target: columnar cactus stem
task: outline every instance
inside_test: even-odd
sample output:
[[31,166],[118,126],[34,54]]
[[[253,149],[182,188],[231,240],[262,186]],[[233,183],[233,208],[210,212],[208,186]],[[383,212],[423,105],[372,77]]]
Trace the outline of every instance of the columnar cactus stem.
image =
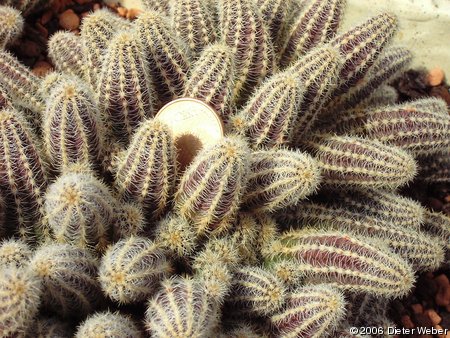
[[264,20],[269,30],[269,33],[276,52],[278,52],[281,47],[279,44],[288,21],[289,12],[291,8],[292,4],[292,0],[257,0],[257,6],[260,10],[262,14]]
[[283,234],[266,250],[265,254],[269,261],[273,259],[290,259],[298,263],[299,271],[308,278],[309,283],[317,282],[330,284],[342,289],[354,292],[371,294],[388,298],[404,295],[411,289],[414,279],[413,272],[407,262],[392,252],[380,242],[372,242],[368,237],[360,238],[346,232],[314,229],[306,229],[302,230],[292,231]]
[[90,88],[86,84],[75,77],[71,76],[64,76],[50,93],[46,103],[46,108],[43,128],[46,152],[53,166],[59,171],[69,166],[74,163],[82,163],[98,169],[103,161],[103,144],[104,130],[95,98],[92,95]]
[[320,172],[317,162],[309,155],[300,151],[280,150],[274,150],[270,151],[260,151],[252,153],[251,160],[250,173],[248,177],[247,192],[244,196],[243,200],[243,204],[255,213],[260,211],[271,212],[287,206],[295,205],[302,199],[311,194],[316,190],[320,181]]
[[97,179],[90,171],[80,172],[74,171],[70,168],[53,183],[49,187],[45,197],[45,210],[48,223],[53,232],[56,241],[63,243],[71,243],[82,248],[94,248],[101,252],[103,251],[110,240],[110,227],[113,225],[115,206],[117,202],[105,184]]
[[356,137],[344,136],[331,136],[318,143],[311,142],[316,150],[316,155],[322,174],[322,182],[327,184],[336,185],[354,186],[365,188],[373,188],[394,189],[405,184],[413,179],[417,170],[416,164],[412,156],[398,147],[386,145],[378,141]]
[[17,58],[8,52],[0,50],[0,84],[3,85],[9,96],[15,103],[31,110],[34,114],[26,119],[32,123],[34,127],[39,128],[41,115],[45,108],[42,100],[39,96],[39,81],[35,75],[27,68],[17,60]]
[[71,32],[63,31],[58,31],[49,38],[48,47],[48,52],[51,59],[57,70],[75,76],[85,79],[87,70],[83,58],[83,42],[80,37]]
[[22,32],[24,24],[24,20],[22,16],[20,11],[9,6],[4,6],[0,5],[0,49],[4,49],[7,45],[14,41]]
[[190,73],[189,78],[184,91],[183,96],[196,98],[203,101],[211,106],[221,117],[224,122],[227,122],[228,118],[232,111],[232,92],[234,84],[234,56],[230,51],[228,46],[221,43],[217,43],[210,46],[206,47],[193,67]]
[[0,82],[0,110],[2,110],[5,108],[12,108],[13,106],[13,105],[8,93],[7,92],[6,88]]
[[198,54],[206,46],[215,42],[216,38],[216,34],[212,16],[205,4],[203,0],[183,0],[181,1],[174,1],[172,5],[172,19],[177,36],[184,40],[192,51]]
[[119,313],[103,312],[98,312],[88,317],[79,327],[74,337],[77,338],[116,337],[129,337],[142,338],[143,336],[138,327],[130,318]]
[[283,68],[287,66],[316,46],[320,44],[324,44],[328,42],[335,36],[345,5],[346,0],[313,0],[304,10],[290,29],[280,52],[280,63]]
[[246,186],[249,150],[243,139],[236,137],[223,138],[219,143],[201,151],[184,173],[175,196],[175,209],[182,215],[192,221],[198,234],[203,235],[211,232],[219,233],[229,228],[238,210],[241,198]]
[[171,14],[171,8],[172,8],[171,4],[171,0],[142,0],[142,3],[144,7],[147,11],[154,11],[161,14],[168,16],[172,15]]
[[298,146],[305,138],[316,121],[317,117],[323,106],[329,99],[331,92],[336,88],[338,73],[341,69],[343,60],[336,49],[328,47],[314,49],[296,62],[286,70],[286,72],[296,74],[302,87],[304,88],[304,93],[290,134],[291,142],[294,146]]
[[337,112],[363,105],[366,101],[370,100],[371,95],[380,87],[394,78],[409,65],[412,59],[412,54],[408,49],[401,47],[390,47],[383,51],[383,52],[369,69],[367,75],[353,87],[346,92],[332,100],[324,109],[330,112],[327,113],[334,116],[333,112]]
[[37,314],[40,303],[40,298],[42,294],[42,286],[41,281],[37,276],[26,269],[19,268],[12,266],[1,266],[0,271],[1,278],[0,282],[0,334],[4,337],[24,337],[28,327],[32,324],[34,316]]
[[339,95],[355,85],[361,79],[362,79],[379,54],[390,39],[395,31],[397,23],[397,18],[393,15],[389,13],[382,13],[369,19],[362,24],[352,29],[347,32],[337,36],[330,42],[331,46],[338,48],[345,60],[344,65],[340,72],[339,77],[340,82],[337,89],[335,90],[334,95]]
[[38,147],[39,143],[34,137],[30,129],[22,118],[20,112],[10,109],[5,109],[0,112],[0,186],[5,193],[8,201],[11,198],[10,215],[16,215],[18,226],[16,230],[18,235],[24,239],[29,240],[43,230],[40,223],[43,215],[43,194],[47,182],[46,173],[40,155]]
[[317,284],[319,285],[303,286],[298,288],[291,293],[287,295],[284,309],[270,317],[271,324],[275,327],[279,338],[312,337],[324,337],[329,335],[336,330],[344,317],[345,313],[346,303],[343,293],[335,288],[326,284]]
[[298,80],[297,75],[290,72],[282,72],[271,77],[257,90],[241,112],[231,118],[230,122],[233,129],[240,134],[247,136],[253,148],[277,148],[283,145],[287,144],[298,110],[300,102],[304,93],[301,82]]
[[37,250],[32,258],[29,266],[40,278],[43,283],[44,294],[42,300],[44,307],[56,312],[59,316],[72,318],[83,317],[96,308],[101,298],[101,292],[99,283],[97,280],[97,261],[85,250],[66,244],[52,244],[41,247]]
[[352,210],[347,208],[347,204],[331,206],[325,204],[305,202],[290,210],[284,214],[279,214],[279,221],[287,227],[290,226],[300,227],[306,224],[319,226],[324,224],[333,229],[352,232],[367,237],[378,238],[392,249],[396,254],[409,261],[416,270],[421,270],[434,269],[438,268],[444,259],[443,244],[419,230],[417,224],[415,229],[397,225],[394,220],[377,218],[378,215],[371,215],[363,210]]
[[183,94],[188,72],[190,65],[187,48],[182,41],[177,38],[175,32],[171,29],[169,21],[164,17],[153,11],[148,11],[141,14],[136,21],[136,27],[138,36],[145,50],[145,57],[150,68],[150,72],[154,87],[157,94],[158,100],[157,109],[171,100],[179,97]]
[[102,9],[94,12],[84,18],[81,28],[81,36],[83,43],[83,50],[84,62],[86,66],[86,78],[93,88],[97,88],[98,80],[102,66],[103,59],[108,46],[115,33],[123,29],[125,30],[129,29],[130,25],[128,22],[112,12],[106,9]]
[[165,211],[174,191],[175,186],[176,168],[176,150],[170,129],[164,124],[157,120],[145,120],[134,134],[129,147],[124,154],[119,155],[115,182],[121,196],[127,200],[136,202],[142,205],[147,217],[153,220],[160,218]]
[[217,307],[208,297],[207,291],[203,282],[199,280],[179,277],[162,281],[162,289],[150,300],[146,314],[146,319],[147,331],[154,338],[175,337],[209,337],[217,323]]
[[448,114],[446,105],[443,100],[431,99],[424,99],[417,102],[413,102],[370,110],[366,112],[367,118],[366,122],[364,126],[364,131],[370,138],[395,145],[411,152],[416,155],[427,154],[434,152],[439,152],[447,149],[450,143],[450,117]]
[[157,247],[157,245],[144,237],[132,237],[121,240],[108,249],[102,259],[99,269],[99,278],[103,291],[113,300],[122,304],[128,304],[146,300],[156,289],[160,280],[167,276],[170,273],[171,267],[162,250]]
[[232,281],[231,295],[228,297],[228,301],[233,308],[240,313],[246,313],[255,315],[268,316],[274,313],[282,307],[285,301],[286,293],[283,283],[275,275],[260,268],[252,267],[244,267],[237,270],[234,275]]
[[222,33],[222,41],[230,47],[235,55],[236,69],[236,80],[233,95],[237,103],[243,102],[250,93],[252,88],[258,86],[265,77],[271,74],[274,66],[274,59],[272,47],[268,30],[254,1],[250,0],[239,0],[235,1],[219,0],[219,11],[220,29]]
[[135,128],[139,125],[141,121],[154,115],[154,104],[152,96],[152,85],[148,67],[143,56],[143,47],[136,38],[135,34],[130,32],[122,32],[117,34],[111,42],[104,59],[103,66],[99,82],[99,89],[100,95],[99,99],[101,111],[104,111],[110,124],[111,124],[114,135],[122,141],[128,141],[132,134]]

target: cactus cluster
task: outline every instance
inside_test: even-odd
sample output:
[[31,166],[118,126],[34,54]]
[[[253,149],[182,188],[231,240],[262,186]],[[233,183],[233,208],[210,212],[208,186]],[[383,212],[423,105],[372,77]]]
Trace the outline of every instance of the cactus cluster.
[[[390,325],[386,316],[389,300],[409,294],[418,272],[433,271],[450,263],[450,217],[426,209],[400,190],[416,178],[423,183],[450,182],[449,160],[450,120],[445,102],[427,98],[401,103],[388,83],[406,68],[412,57],[406,48],[388,45],[398,22],[393,14],[381,13],[347,32],[338,33],[339,22],[345,10],[345,0],[282,1],[278,0],[145,0],[145,10],[131,22],[104,8],[84,16],[79,34],[59,31],[49,38],[48,54],[57,70],[40,79],[6,49],[20,33],[23,19],[14,8],[0,7],[0,336],[121,337],[304,337],[352,337],[348,328],[364,324]],[[162,106],[179,97],[195,98],[212,107],[223,121],[224,137],[214,144],[203,146],[189,165],[180,167],[176,134],[155,116]],[[17,9],[27,11],[39,1],[20,1]]]

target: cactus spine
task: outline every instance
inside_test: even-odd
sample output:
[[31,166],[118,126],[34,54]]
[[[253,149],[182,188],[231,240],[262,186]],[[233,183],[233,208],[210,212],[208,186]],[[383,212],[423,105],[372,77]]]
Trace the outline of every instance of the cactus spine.
[[74,338],[120,337],[131,337],[142,338],[143,336],[136,324],[128,317],[119,313],[103,312],[99,312],[90,316],[79,326]]
[[239,0],[235,1],[219,0],[219,12],[220,30],[222,33],[222,41],[230,47],[235,56],[236,74],[236,79],[233,94],[236,103],[243,102],[250,93],[251,88],[258,86],[264,78],[272,73],[274,65],[274,58],[269,33],[255,2],[251,0]]
[[345,4],[345,0],[313,0],[297,19],[295,23],[291,26],[280,52],[280,63],[282,67],[286,67],[301,56],[319,44],[324,44],[330,41],[336,33],[343,10]]
[[320,284],[316,285],[299,287],[294,291],[287,295],[284,309],[273,315],[270,319],[271,323],[276,329],[280,338],[313,337],[324,337],[329,335],[334,332],[342,320],[345,314],[346,302],[342,293],[337,289],[326,284]]
[[136,28],[140,41],[144,47],[145,57],[148,63],[152,80],[158,98],[157,109],[171,100],[179,97],[183,94],[188,72],[190,65],[187,49],[182,41],[178,39],[172,30],[170,24],[166,18],[153,11],[148,11],[141,14],[136,21]]
[[22,16],[20,11],[12,7],[0,5],[0,49],[4,49],[7,45],[14,41],[22,32],[24,24],[24,20]]
[[313,193],[317,188],[320,181],[320,170],[315,160],[309,155],[300,151],[280,150],[273,150],[271,151],[260,151],[252,153],[249,180],[247,186],[247,192],[244,196],[243,201],[244,205],[254,212],[261,212],[259,211],[271,212],[282,208],[288,206],[297,204],[300,200]]
[[133,236],[126,239],[121,240],[108,249],[102,259],[99,271],[99,278],[103,291],[113,300],[122,304],[132,303],[146,300],[146,298],[154,292],[160,280],[164,278],[170,272],[171,268],[169,263],[166,259],[164,253],[151,241],[143,237],[137,237]]
[[206,337],[210,336],[217,323],[217,308],[213,302],[208,298],[204,283],[199,280],[180,277],[177,277],[163,281],[161,290],[149,301],[146,317],[147,332],[154,338],[175,337]]
[[104,58],[102,70],[99,81],[99,89],[100,95],[99,99],[101,111],[105,112],[108,121],[111,125],[114,135],[121,141],[127,142],[138,125],[146,118],[153,116],[154,112],[154,104],[152,101],[152,87],[150,75],[147,71],[148,67],[143,56],[143,47],[135,37],[134,32],[119,32],[112,40]]
[[144,7],[147,11],[154,11],[161,14],[168,16],[170,16],[171,12],[171,1],[169,0],[142,0],[142,3]]
[[101,292],[99,283],[97,280],[97,261],[85,250],[74,247],[68,244],[51,244],[42,247],[37,250],[32,258],[29,266],[40,278],[43,283],[44,294],[42,300],[44,307],[49,309],[61,316],[65,318],[70,317],[83,317],[93,310],[99,304]]
[[299,105],[301,99],[304,93],[301,84],[298,80],[296,75],[289,72],[283,72],[275,75],[268,79],[254,94],[251,99],[238,115],[234,116],[231,120],[231,124],[234,130],[240,134],[247,136],[253,148],[257,149],[264,148],[276,148],[286,144],[289,140],[289,135],[293,126]]
[[83,42],[80,37],[71,32],[63,31],[55,32],[49,39],[48,46],[48,52],[51,59],[57,70],[65,73],[85,79],[87,70],[83,58]]
[[129,201],[133,201],[142,204],[145,213],[148,218],[154,220],[159,218],[166,210],[175,187],[176,167],[176,150],[170,129],[164,124],[157,120],[146,120],[141,125],[134,135],[130,144],[126,152],[119,156],[115,182],[122,197]]
[[192,51],[198,54],[206,46],[215,42],[216,38],[216,33],[211,14],[205,4],[203,0],[183,0],[173,2],[172,9],[173,12],[172,19],[177,36],[184,40]]
[[11,213],[17,217],[18,228],[16,230],[18,234],[21,238],[30,240],[35,235],[44,230],[41,227],[41,217],[43,214],[43,194],[46,183],[46,173],[39,153],[38,144],[26,122],[22,120],[21,113],[11,109],[5,109],[0,112],[0,186],[5,193],[8,202],[12,199]]
[[275,52],[277,52],[281,47],[280,45],[281,35],[284,31],[287,25],[288,18],[290,7],[292,4],[292,0],[282,1],[284,0],[257,0],[257,6],[261,12],[270,34],[271,40],[274,46]]
[[187,82],[183,96],[196,98],[203,101],[211,106],[221,117],[224,122],[227,122],[229,116],[232,110],[232,95],[234,75],[234,57],[228,46],[221,43],[216,43],[205,48],[198,60],[193,66],[191,73]]
[[109,241],[110,228],[114,220],[114,210],[117,203],[106,185],[100,181],[89,171],[76,172],[75,170],[69,170],[63,174],[53,183],[49,187],[45,197],[45,210],[48,223],[53,232],[56,241],[64,243],[71,243],[82,248],[94,248],[101,252],[106,246]]
[[348,233],[337,231],[310,229],[293,231],[282,234],[265,252],[266,260],[290,259],[298,263],[298,270],[307,278],[309,283],[321,282],[330,284],[342,289],[354,292],[371,294],[388,298],[398,297],[407,293],[413,285],[414,276],[410,266],[405,261],[379,242],[372,242],[367,237],[361,239]]
[[223,138],[219,143],[202,150],[195,158],[193,163],[188,167],[184,173],[175,196],[175,208],[179,214],[186,217],[194,224],[196,231],[199,235],[212,232],[219,233],[229,228],[238,210],[241,197],[245,189],[248,166],[248,156],[249,152],[246,144],[241,138],[235,137]]
[[321,142],[313,144],[316,151],[316,158],[322,171],[322,182],[326,184],[352,186],[366,188],[379,188],[392,190],[407,183],[412,180],[416,173],[417,167],[413,157],[403,150],[394,146],[389,146],[377,141],[358,137],[344,136],[332,136],[326,138]]
[[90,88],[76,77],[68,76],[63,76],[57,83],[55,88],[51,91],[46,103],[46,107],[43,131],[44,132],[45,146],[46,153],[54,167],[60,171],[74,163],[82,163],[93,168],[99,168],[103,158],[103,137],[104,133],[103,126],[97,106],[95,98],[92,96]]
[[27,329],[32,323],[34,316],[37,314],[40,303],[40,299],[42,292],[41,280],[28,270],[11,266],[1,266],[0,271],[1,278],[0,282],[0,335],[3,337],[23,337]]

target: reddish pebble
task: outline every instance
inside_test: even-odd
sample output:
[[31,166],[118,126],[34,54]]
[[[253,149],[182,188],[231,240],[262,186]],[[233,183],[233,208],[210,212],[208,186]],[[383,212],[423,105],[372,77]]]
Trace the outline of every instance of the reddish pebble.
[[40,23],[43,25],[45,25],[52,19],[53,15],[52,11],[51,10],[47,10],[49,11],[44,12],[40,19]]
[[45,39],[47,39],[49,34],[47,28],[42,25],[41,23],[37,22],[35,25],[36,28],[39,32],[41,36]]
[[45,61],[38,61],[35,65],[32,71],[36,76],[43,77],[53,70],[52,66],[47,62]]
[[442,319],[435,310],[431,309],[429,309],[425,311],[425,313],[430,319],[433,325],[439,325],[442,320]]
[[80,24],[80,19],[76,13],[71,9],[69,9],[60,14],[59,19],[59,25],[63,28],[69,30],[74,30],[79,28]]
[[411,307],[412,311],[416,314],[423,313],[423,306],[420,304],[412,304]]
[[437,305],[446,307],[446,306],[450,305],[450,283],[446,275],[442,274],[435,278],[435,280],[438,285],[438,292],[437,292],[435,300]]
[[431,86],[436,86],[440,85],[443,81],[445,76],[444,72],[441,68],[437,67],[434,67],[436,68],[431,69],[428,74],[427,77],[427,84]]
[[415,326],[410,317],[411,316],[405,315],[403,317],[402,315],[401,321],[404,328],[411,329],[415,327]]
[[95,5],[94,3],[93,10],[95,11],[101,9],[101,5],[97,3]]

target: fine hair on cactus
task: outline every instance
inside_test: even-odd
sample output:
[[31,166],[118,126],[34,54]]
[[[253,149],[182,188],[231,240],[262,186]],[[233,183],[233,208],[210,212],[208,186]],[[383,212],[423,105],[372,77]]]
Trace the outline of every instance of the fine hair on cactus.
[[8,6],[4,6],[0,5],[0,49],[2,49],[19,37],[22,32],[24,24],[24,20],[22,16],[20,11],[12,7]]
[[125,337],[142,338],[143,336],[138,327],[131,318],[119,313],[112,313],[108,311],[104,312],[100,312],[90,315],[78,328],[74,337],[79,338],[113,337]]
[[13,239],[8,240],[3,240],[0,244],[0,265],[5,267],[11,265],[17,267],[22,267],[27,266],[29,262],[32,255],[32,250],[24,241]]

